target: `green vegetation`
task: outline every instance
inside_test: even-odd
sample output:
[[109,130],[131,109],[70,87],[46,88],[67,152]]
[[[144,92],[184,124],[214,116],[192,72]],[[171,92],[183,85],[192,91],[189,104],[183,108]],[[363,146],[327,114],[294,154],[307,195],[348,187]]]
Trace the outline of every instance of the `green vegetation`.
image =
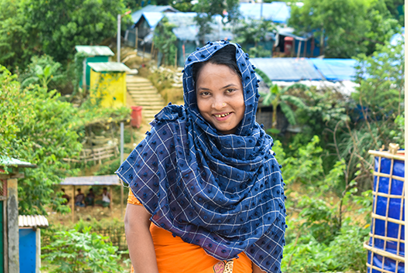
[[383,44],[390,39],[391,35],[395,33],[399,22],[393,17],[385,4],[384,0],[371,1],[369,0],[340,0],[336,1],[324,0],[320,1],[304,0],[302,8],[292,4],[291,17],[288,24],[293,27],[299,32],[313,32],[314,37],[320,42],[320,48],[326,41],[327,47],[322,48],[322,54],[328,57],[341,58],[349,58],[361,54],[371,55],[375,50],[375,44]]
[[224,18],[225,16],[223,12],[227,11],[228,15],[226,17],[228,22],[233,22],[238,20],[239,12],[239,0],[225,0],[227,1],[219,0],[199,0],[198,3],[193,6],[193,11],[198,13],[195,19],[199,27],[198,37],[201,44],[204,44],[208,41],[205,41],[205,35],[211,33],[212,30],[210,24],[214,15],[219,15]]
[[174,65],[175,61],[175,58],[177,50],[177,38],[171,30],[176,26],[170,23],[169,24],[167,17],[164,17],[155,29],[154,34],[154,41],[155,47],[159,49],[159,50],[163,55],[163,65]]
[[85,272],[123,272],[123,269],[119,263],[120,257],[117,253],[117,248],[110,243],[104,242],[107,238],[91,232],[91,227],[85,227],[80,233],[78,228],[66,231],[57,231],[53,236],[53,241],[42,249],[48,252],[41,257],[51,265],[56,265],[57,267],[51,273],[68,272],[76,273]]

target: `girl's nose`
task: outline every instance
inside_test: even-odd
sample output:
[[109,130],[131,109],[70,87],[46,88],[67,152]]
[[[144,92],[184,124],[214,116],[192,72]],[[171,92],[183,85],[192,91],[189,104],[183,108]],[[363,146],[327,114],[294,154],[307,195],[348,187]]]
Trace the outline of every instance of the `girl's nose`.
[[226,103],[222,101],[224,100],[219,99],[215,99],[212,105],[213,108],[216,109],[221,109],[226,106]]

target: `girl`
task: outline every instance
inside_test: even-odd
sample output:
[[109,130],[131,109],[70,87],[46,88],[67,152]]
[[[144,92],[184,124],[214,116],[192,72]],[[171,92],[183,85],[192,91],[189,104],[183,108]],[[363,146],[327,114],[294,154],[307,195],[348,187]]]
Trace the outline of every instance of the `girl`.
[[170,105],[157,114],[146,137],[135,149],[117,171],[118,176],[129,185],[131,189],[125,218],[125,228],[131,261],[136,272],[158,272],[162,273],[181,272],[193,273],[222,272],[246,273],[255,272],[280,272],[286,224],[283,185],[280,168],[271,150],[273,140],[254,119],[259,97],[257,89],[258,83],[253,66],[249,63],[249,58],[238,45],[223,41],[210,43],[193,53],[187,58],[183,77],[184,96],[185,106]]

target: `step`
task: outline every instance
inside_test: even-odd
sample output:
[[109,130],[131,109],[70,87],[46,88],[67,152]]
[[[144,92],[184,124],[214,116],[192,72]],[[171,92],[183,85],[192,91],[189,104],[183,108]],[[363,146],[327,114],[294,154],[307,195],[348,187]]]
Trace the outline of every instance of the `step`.
[[148,94],[146,95],[153,94],[158,94],[156,90],[136,90],[128,89],[129,92],[141,94]]
[[143,84],[135,83],[130,83],[128,82],[126,83],[127,87],[136,88],[154,88],[154,86],[150,83]]
[[151,102],[160,101],[164,101],[163,98],[158,96],[154,94],[151,94],[147,96],[146,95],[132,94],[131,95],[132,98],[137,100],[138,101],[147,101]]

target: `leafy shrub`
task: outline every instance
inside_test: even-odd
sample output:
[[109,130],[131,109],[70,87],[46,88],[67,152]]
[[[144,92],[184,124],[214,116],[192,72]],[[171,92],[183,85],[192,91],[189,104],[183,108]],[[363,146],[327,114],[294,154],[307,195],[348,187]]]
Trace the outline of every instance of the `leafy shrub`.
[[119,265],[120,256],[116,254],[117,248],[110,243],[105,243],[106,238],[91,232],[91,227],[85,227],[82,233],[75,229],[55,232],[54,239],[56,239],[42,249],[48,252],[41,257],[51,265],[59,266],[51,271],[51,273],[67,272],[78,273],[103,272],[123,272],[123,268]]

